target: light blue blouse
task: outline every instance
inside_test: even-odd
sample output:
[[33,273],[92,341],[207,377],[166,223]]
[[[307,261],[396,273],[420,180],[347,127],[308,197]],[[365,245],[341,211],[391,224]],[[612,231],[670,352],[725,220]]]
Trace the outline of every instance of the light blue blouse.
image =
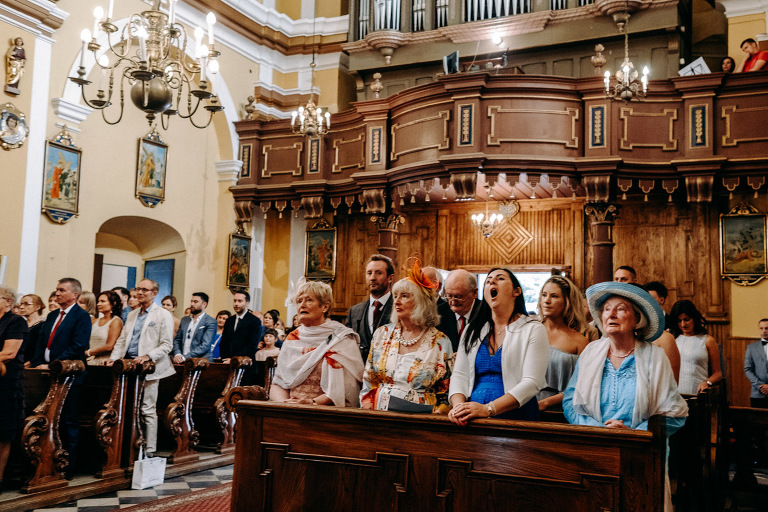
[[[625,425],[631,425],[635,400],[637,375],[635,357],[632,355],[623,361],[619,368],[615,369],[609,359],[605,359],[601,384],[601,413],[604,422],[610,419],[622,420]],[[579,366],[577,361],[576,367],[567,388],[564,393],[563,404],[563,410],[567,421],[571,424],[594,426],[605,426],[590,416],[578,414],[573,409],[572,402],[576,383],[578,378]],[[672,435],[684,425],[686,418],[666,417],[666,436]],[[635,428],[643,430],[648,430],[648,423],[646,419]]]

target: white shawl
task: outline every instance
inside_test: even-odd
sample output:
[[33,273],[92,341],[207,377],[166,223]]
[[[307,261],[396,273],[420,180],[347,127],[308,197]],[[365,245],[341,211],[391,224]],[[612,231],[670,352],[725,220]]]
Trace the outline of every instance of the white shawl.
[[338,322],[328,319],[322,325],[309,327],[301,326],[287,337],[280,351],[274,377],[273,383],[284,389],[289,390],[304,382],[319,362],[321,366],[321,379],[320,383],[322,390],[333,402],[335,406],[343,407],[347,404],[355,407],[359,406],[359,393],[363,370],[363,363],[359,348],[359,336],[351,329]]
[[[688,406],[680,395],[670,364],[663,350],[647,342],[635,341],[635,359],[637,378],[635,400],[631,428],[635,428],[654,414],[673,417],[688,417]],[[577,414],[590,416],[599,422],[603,422],[601,411],[601,384],[605,362],[609,347],[609,338],[602,338],[587,345],[578,360],[579,369],[573,397],[573,409]]]

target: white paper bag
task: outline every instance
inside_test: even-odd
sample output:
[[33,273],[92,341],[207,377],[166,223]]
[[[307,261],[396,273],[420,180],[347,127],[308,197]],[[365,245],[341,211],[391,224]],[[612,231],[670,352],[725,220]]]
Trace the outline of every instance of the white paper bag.
[[132,489],[144,489],[163,484],[166,466],[166,459],[162,457],[157,457],[145,458],[144,453],[142,448],[139,455],[139,459],[135,461],[134,465],[132,485]]

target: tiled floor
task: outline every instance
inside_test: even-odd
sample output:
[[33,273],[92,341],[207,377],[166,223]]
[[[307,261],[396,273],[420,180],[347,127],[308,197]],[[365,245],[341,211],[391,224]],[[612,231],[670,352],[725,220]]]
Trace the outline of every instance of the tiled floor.
[[123,490],[44,508],[36,509],[35,512],[104,512],[126,508],[136,504],[190,492],[199,489],[215,486],[232,481],[233,465],[192,474],[166,480],[163,485],[143,490]]

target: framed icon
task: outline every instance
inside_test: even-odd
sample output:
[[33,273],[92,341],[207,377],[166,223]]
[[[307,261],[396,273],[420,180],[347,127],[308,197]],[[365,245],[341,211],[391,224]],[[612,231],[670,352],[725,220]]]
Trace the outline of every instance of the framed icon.
[[154,130],[143,138],[139,139],[138,160],[135,191],[137,197],[146,207],[154,207],[165,200],[166,182],[167,158],[168,147],[162,140],[158,132]]
[[740,285],[752,285],[765,278],[768,273],[768,261],[766,257],[766,216],[750,205],[741,204],[735,207],[727,214],[720,216],[721,270],[722,277],[727,278]]
[[82,151],[75,146],[66,128],[53,139],[46,142],[45,162],[44,166],[42,210],[52,221],[60,224],[68,221],[74,216],[78,215]]
[[306,231],[305,274],[306,279],[331,280],[335,278],[337,240],[337,229],[329,225],[325,219],[321,219]]
[[251,238],[243,234],[234,233],[229,236],[229,245],[226,286],[231,288],[248,290],[249,284],[250,256]]

